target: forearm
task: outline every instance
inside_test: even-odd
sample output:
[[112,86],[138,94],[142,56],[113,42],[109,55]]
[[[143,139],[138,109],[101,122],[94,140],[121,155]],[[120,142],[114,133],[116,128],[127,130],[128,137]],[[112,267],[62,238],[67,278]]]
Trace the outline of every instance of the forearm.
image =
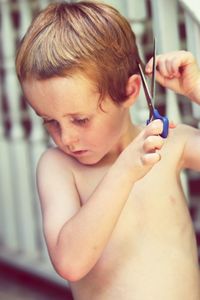
[[199,75],[195,82],[195,85],[193,89],[192,88],[188,95],[189,98],[194,102],[200,105],[200,72]]
[[115,227],[119,217],[128,198],[131,190],[134,184],[134,178],[120,166],[117,161],[107,173],[91,196],[77,214],[68,221],[65,224],[60,232],[54,254],[54,259],[55,265],[63,277],[75,280],[85,275],[95,264],[101,255]]

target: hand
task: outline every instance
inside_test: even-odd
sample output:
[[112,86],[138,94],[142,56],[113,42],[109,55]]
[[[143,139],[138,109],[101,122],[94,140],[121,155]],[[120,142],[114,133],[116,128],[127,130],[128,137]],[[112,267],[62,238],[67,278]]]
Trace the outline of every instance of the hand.
[[[200,104],[200,70],[195,60],[193,55],[189,52],[185,51],[175,51],[177,52],[172,52],[156,56],[156,80],[162,85],[167,88],[171,89],[177,93],[181,94],[191,99],[191,100]],[[152,73],[152,69],[153,59],[150,59],[146,66],[145,70],[148,76]]]
[[160,151],[164,143],[164,139],[160,136],[163,130],[163,123],[159,120],[154,120],[145,127],[138,135],[121,154],[119,158],[126,170],[124,171],[130,171],[131,176],[135,181],[141,178],[146,175],[155,164],[160,161],[161,157]]

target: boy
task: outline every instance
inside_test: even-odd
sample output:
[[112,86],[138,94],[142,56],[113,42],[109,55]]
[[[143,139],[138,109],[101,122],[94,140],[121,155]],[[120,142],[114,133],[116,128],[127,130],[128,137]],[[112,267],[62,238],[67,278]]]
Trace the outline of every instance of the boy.
[[[132,124],[129,115],[129,108],[137,100],[141,82],[136,62],[140,61],[134,35],[128,23],[114,8],[101,3],[84,1],[72,4],[66,3],[52,4],[39,14],[30,27],[19,49],[16,61],[17,73],[24,93],[28,102],[43,119],[45,126],[57,146],[46,151],[40,159],[37,172],[38,186],[43,216],[44,231],[50,257],[57,272],[70,283],[74,300],[156,300],[200,300],[200,285],[196,242],[191,220],[179,179],[180,171],[184,168],[200,169],[200,135],[199,130],[182,125],[170,130],[168,138],[164,140],[160,136],[163,128],[161,121],[155,120],[144,128]],[[183,94],[200,104],[200,73],[191,54],[184,52],[177,52],[157,57],[157,79],[161,84]],[[151,60],[146,67],[147,73],[151,74],[152,66]]]

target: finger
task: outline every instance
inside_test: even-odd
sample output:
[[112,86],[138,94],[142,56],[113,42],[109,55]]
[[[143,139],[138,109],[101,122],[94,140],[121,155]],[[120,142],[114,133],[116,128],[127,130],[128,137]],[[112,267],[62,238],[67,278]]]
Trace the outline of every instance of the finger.
[[168,79],[169,75],[168,69],[166,64],[166,60],[160,59],[156,64],[156,68],[157,72],[159,72],[162,77],[167,77]]
[[167,60],[166,63],[166,67],[168,74],[168,78],[170,78],[170,79],[174,77],[176,72],[174,68],[173,69],[172,61],[171,60]]
[[181,74],[180,73],[180,62],[179,58],[175,57],[172,58],[166,61],[166,66],[168,70],[169,74],[169,77],[172,78],[174,77],[179,78]]
[[148,153],[153,152],[154,152],[159,149],[159,151],[162,147],[164,143],[164,139],[160,136],[156,135],[157,136],[151,136],[147,137],[145,141],[144,142],[143,149],[145,153],[150,152]]
[[148,62],[145,67],[145,73],[148,75],[152,73],[153,69],[153,58],[151,58]]
[[161,156],[159,152],[153,152],[155,153],[150,153],[144,154],[141,158],[143,164],[146,165],[153,165],[161,160]]
[[189,65],[187,64],[192,64],[196,63],[195,60],[195,59],[192,53],[187,51],[182,50],[182,51],[177,52],[177,55],[175,55],[177,62],[179,66],[179,67],[183,67]]
[[151,136],[154,135],[160,135],[163,131],[163,122],[161,120],[157,119],[155,120],[154,120],[148,124],[148,125],[145,129],[145,137]]
[[172,121],[170,121],[169,124],[169,128],[173,129],[176,128],[176,124]]

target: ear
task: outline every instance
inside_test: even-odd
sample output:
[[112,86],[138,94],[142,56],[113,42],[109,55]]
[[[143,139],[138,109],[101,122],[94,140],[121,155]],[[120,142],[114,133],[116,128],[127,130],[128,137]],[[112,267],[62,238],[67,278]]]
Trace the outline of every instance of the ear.
[[127,83],[126,88],[126,92],[127,98],[123,103],[124,106],[126,107],[130,107],[137,99],[139,95],[140,90],[141,82],[140,76],[137,74],[133,74],[135,75],[130,76]]

